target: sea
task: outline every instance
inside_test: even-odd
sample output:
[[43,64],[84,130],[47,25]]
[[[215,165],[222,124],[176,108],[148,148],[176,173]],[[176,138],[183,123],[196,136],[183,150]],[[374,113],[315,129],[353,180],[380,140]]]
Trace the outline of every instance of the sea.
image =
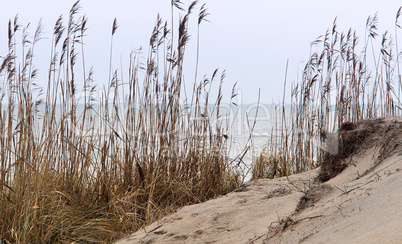
[[[248,180],[251,176],[251,170],[253,162],[257,159],[272,136],[278,134],[274,131],[281,128],[275,128],[280,120],[277,116],[280,106],[273,104],[244,104],[240,105],[228,104],[229,105],[221,104],[219,114],[219,120],[216,116],[216,107],[209,105],[210,116],[211,123],[216,123],[220,122],[224,127],[223,131],[227,137],[227,154],[229,158],[229,162],[239,168],[243,175],[243,180]],[[38,123],[35,128],[41,128],[41,124],[43,120],[43,115],[45,108],[43,104],[37,108],[36,124]],[[78,116],[84,111],[85,106],[81,104],[76,107]],[[60,107],[56,108],[56,117],[61,117]],[[128,106],[121,106],[122,109],[126,109]],[[3,103],[3,111],[7,105]],[[94,106],[94,110],[96,111],[97,106]]]

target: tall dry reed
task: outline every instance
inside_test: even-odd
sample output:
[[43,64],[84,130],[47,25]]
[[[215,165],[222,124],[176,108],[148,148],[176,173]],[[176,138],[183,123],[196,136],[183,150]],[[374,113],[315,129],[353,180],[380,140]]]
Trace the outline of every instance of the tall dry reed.
[[317,167],[322,163],[324,152],[336,153],[336,145],[330,145],[329,141],[334,141],[335,134],[342,123],[348,121],[352,122],[382,116],[392,116],[401,115],[401,105],[400,96],[401,92],[400,53],[397,40],[400,27],[399,18],[402,12],[401,7],[396,14],[394,39],[387,31],[380,38],[377,32],[377,14],[367,19],[364,39],[360,40],[355,31],[350,29],[346,32],[340,32],[335,19],[331,29],[310,44],[310,57],[304,68],[300,82],[291,85],[291,104],[286,104],[276,105],[274,120],[275,128],[261,155],[254,164],[252,178],[284,176],[293,173],[298,173]]
[[[129,70],[116,70],[112,69],[113,40],[118,34],[118,25],[116,19],[112,25],[108,84],[105,90],[98,89],[91,70],[85,62],[84,43],[87,26],[86,16],[79,16],[79,1],[74,4],[67,19],[67,26],[61,16],[54,26],[48,75],[47,86],[44,90],[36,85],[35,46],[43,38],[43,28],[40,22],[33,36],[29,32],[29,28],[20,24],[17,17],[8,24],[8,50],[1,62],[0,73],[2,87],[0,93],[0,238],[1,242],[32,243],[63,243],[110,242],[155,220],[178,207],[203,201],[228,192],[240,186],[239,173],[228,158],[227,128],[219,110],[222,99],[221,87],[224,77],[224,72],[220,77],[217,69],[210,78],[195,81],[193,92],[189,98],[185,95],[183,70],[185,51],[189,38],[188,28],[189,18],[198,3],[194,1],[186,11],[180,1],[172,1],[172,11],[181,10],[183,16],[179,21],[177,34],[158,16],[149,44],[149,51],[145,65],[139,62],[139,53],[131,52]],[[217,98],[210,97],[208,90],[218,79],[219,91]],[[197,17],[199,26],[208,14],[203,4]],[[125,72],[128,78],[123,80],[120,72]],[[22,40],[16,37],[22,32]],[[79,84],[83,84],[80,94]]]

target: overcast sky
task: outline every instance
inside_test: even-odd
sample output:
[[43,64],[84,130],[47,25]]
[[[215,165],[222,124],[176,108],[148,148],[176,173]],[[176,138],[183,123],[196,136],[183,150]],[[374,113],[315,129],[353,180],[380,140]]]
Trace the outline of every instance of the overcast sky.
[[[310,51],[310,43],[332,26],[334,18],[338,17],[338,31],[346,31],[350,28],[356,29],[362,40],[367,17],[378,11],[380,35],[386,30],[394,33],[395,15],[402,3],[401,1],[348,0],[327,1],[323,0],[285,0],[281,1],[259,0],[242,1],[238,0],[211,0],[209,1],[200,1],[199,7],[205,2],[209,12],[208,21],[202,24],[200,36],[201,40],[199,77],[202,78],[204,74],[210,75],[216,67],[227,72],[225,91],[230,97],[232,85],[237,81],[243,103],[256,103],[259,88],[261,88],[261,101],[265,103],[278,102],[282,97],[286,63],[289,58],[288,82],[296,82],[298,68],[302,69]],[[115,35],[114,68],[120,68],[120,59],[123,64],[123,70],[128,64],[128,58],[131,51],[142,46],[146,56],[149,40],[158,12],[164,20],[170,20],[170,0],[81,0],[81,13],[88,17],[88,28],[86,40],[86,65],[94,67],[96,82],[103,84],[107,81],[109,60],[110,35],[113,19],[117,18],[119,27]],[[29,21],[34,28],[41,17],[44,23],[46,36],[50,38],[55,21],[62,14],[67,18],[69,9],[75,1],[59,0],[3,0],[0,10],[0,56],[7,54],[7,21],[18,13],[20,23],[26,25]],[[40,70],[39,84],[45,85],[45,81],[50,53],[50,39],[42,41],[38,48],[40,53],[36,53],[36,64]],[[192,25],[190,29],[191,40],[185,62],[188,75],[194,73],[196,26]],[[183,0],[184,7],[188,7],[189,1]],[[192,83],[194,78],[188,77],[187,82]],[[196,22],[195,18],[191,21]]]

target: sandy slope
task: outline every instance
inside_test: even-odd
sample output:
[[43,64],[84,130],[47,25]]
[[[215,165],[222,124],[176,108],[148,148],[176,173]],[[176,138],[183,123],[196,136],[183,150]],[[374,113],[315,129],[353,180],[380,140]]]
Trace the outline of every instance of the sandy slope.
[[[347,168],[326,183],[313,183],[320,170],[316,170],[296,175],[270,180],[266,179],[249,182],[245,187],[227,195],[207,202],[181,208],[176,212],[120,241],[117,243],[402,243],[402,155],[402,118],[383,118],[359,123],[348,132],[353,133],[370,132],[359,138],[360,148],[350,156],[342,161],[347,164]],[[304,205],[298,205],[302,197]]]

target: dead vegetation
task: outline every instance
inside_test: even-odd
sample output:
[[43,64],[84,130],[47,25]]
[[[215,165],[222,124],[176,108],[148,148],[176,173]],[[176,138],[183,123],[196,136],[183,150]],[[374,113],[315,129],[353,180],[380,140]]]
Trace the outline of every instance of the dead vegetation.
[[304,196],[302,197],[301,198],[297,206],[295,211],[298,212],[310,207],[313,207],[316,202],[317,202],[328,193],[333,189],[333,188],[325,184],[317,184],[319,185],[315,185],[306,191]]
[[268,231],[264,239],[264,244],[267,240],[268,241],[279,234],[287,230],[289,227],[294,225],[298,223],[298,222],[293,219],[294,218],[289,216],[278,220],[277,222],[271,223],[271,224],[268,229]]
[[[113,40],[118,34],[117,20],[112,23],[111,34],[110,65],[108,84],[104,90],[98,89],[93,73],[84,59],[84,44],[87,27],[87,18],[80,15],[79,1],[74,4],[65,24],[61,15],[56,22],[52,36],[51,57],[49,64],[47,87],[44,89],[36,85],[35,46],[43,37],[43,27],[40,22],[32,36],[28,25],[22,25],[17,17],[8,23],[8,50],[1,59],[0,74],[1,81],[0,104],[0,243],[89,243],[110,242],[136,230],[181,206],[204,201],[236,189],[240,184],[239,173],[228,157],[228,122],[222,119],[220,108],[222,97],[222,85],[225,75],[217,70],[209,77],[194,81],[193,93],[186,96],[183,71],[185,48],[189,39],[188,23],[198,4],[194,2],[186,9],[180,1],[172,1],[172,11],[183,11],[175,36],[167,23],[158,16],[149,44],[149,52],[145,63],[140,63],[140,53],[131,52],[129,70],[114,70],[112,64]],[[199,9],[197,21],[199,26],[208,14],[204,4]],[[208,94],[212,87],[218,87],[218,96],[214,99]]]
[[[312,169],[323,165],[320,181],[325,181],[340,172],[345,166],[342,159],[353,153],[360,144],[371,133],[376,130],[375,126],[358,130],[354,128],[358,121],[386,116],[396,116],[401,115],[401,94],[402,88],[400,66],[400,50],[398,44],[398,37],[401,27],[399,20],[402,13],[401,7],[396,14],[395,27],[395,32],[392,36],[387,30],[381,37],[377,32],[377,15],[369,16],[366,23],[366,34],[360,39],[352,28],[345,32],[339,30],[335,19],[332,27],[324,34],[310,44],[311,55],[305,66],[300,80],[291,85],[290,104],[285,104],[285,93],[283,99],[283,103],[276,106],[274,110],[274,118],[271,136],[259,158],[254,162],[252,179],[279,177]],[[286,79],[284,89],[286,92]]]
[[401,120],[397,117],[389,121],[386,117],[379,118],[364,120],[354,123],[348,122],[341,125],[338,134],[338,149],[336,154],[327,152],[324,155],[323,161],[317,179],[321,182],[325,182],[339,174],[345,167],[347,167],[350,160],[345,160],[348,158],[359,152],[366,150],[372,147],[376,147],[379,152],[377,159],[377,165],[384,158],[391,156],[394,153],[400,152],[401,146],[398,142],[402,139]]

